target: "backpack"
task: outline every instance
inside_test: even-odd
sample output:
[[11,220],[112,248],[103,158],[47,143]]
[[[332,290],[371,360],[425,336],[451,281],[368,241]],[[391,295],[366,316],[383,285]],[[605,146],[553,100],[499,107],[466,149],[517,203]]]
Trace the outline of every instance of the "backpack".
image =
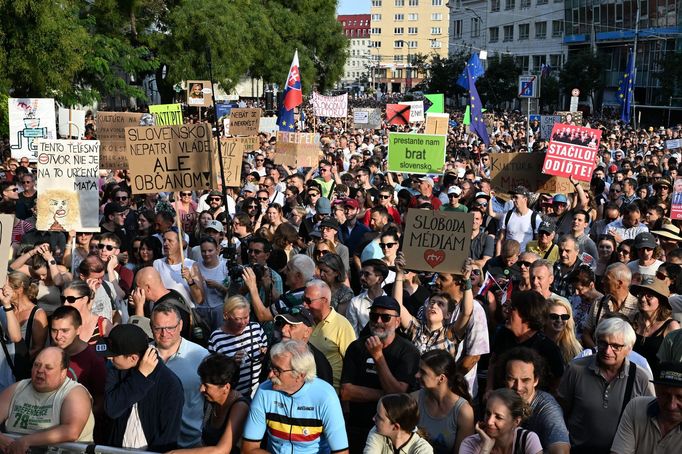
[[210,335],[212,331],[208,324],[194,308],[190,307],[184,299],[180,296],[181,300],[177,302],[174,298],[167,301],[175,306],[180,310],[189,314],[190,326],[190,331],[189,340],[204,347],[207,347]]
[[[537,239],[537,221],[539,213],[534,210],[531,210],[531,221],[532,237],[533,241]],[[514,210],[515,209],[510,209],[505,216],[505,230],[507,227],[510,219]]]

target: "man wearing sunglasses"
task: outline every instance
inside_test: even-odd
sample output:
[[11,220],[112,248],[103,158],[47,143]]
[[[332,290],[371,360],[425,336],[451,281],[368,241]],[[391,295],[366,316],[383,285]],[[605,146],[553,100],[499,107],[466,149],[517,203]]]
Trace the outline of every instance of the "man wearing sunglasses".
[[344,358],[340,392],[341,400],[349,403],[350,412],[347,421],[347,427],[351,452],[362,452],[369,431],[374,425],[372,418],[376,411],[377,402],[385,394],[411,392],[416,386],[415,376],[419,363],[419,352],[411,342],[404,338],[396,335],[396,330],[400,324],[400,304],[391,296],[384,295],[374,299],[369,314],[369,326],[371,335],[358,338],[349,345]]
[[101,234],[97,246],[97,253],[99,257],[106,265],[106,273],[103,279],[110,282],[114,285],[119,298],[123,298],[129,294],[132,288],[134,276],[132,271],[119,262],[118,255],[120,252],[120,240],[115,234],[106,232]]
[[559,247],[554,242],[556,227],[553,221],[543,221],[538,230],[538,239],[530,242],[526,247],[526,252],[531,252],[553,264],[559,259]]

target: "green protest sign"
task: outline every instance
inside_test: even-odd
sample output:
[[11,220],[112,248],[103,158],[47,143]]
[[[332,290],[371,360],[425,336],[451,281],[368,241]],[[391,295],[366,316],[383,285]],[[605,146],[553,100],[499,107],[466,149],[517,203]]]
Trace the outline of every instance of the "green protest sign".
[[442,173],[444,167],[447,139],[446,135],[415,134],[403,133],[389,133],[388,166],[388,171],[395,172],[404,172],[422,174],[438,174]]
[[154,117],[156,126],[182,125],[183,123],[181,104],[165,104],[163,105],[153,105],[149,106],[149,111]]
[[[440,93],[438,94],[425,94],[424,97],[426,99],[424,102],[424,108],[426,113],[444,113],[444,94]],[[430,104],[427,108],[427,99]]]

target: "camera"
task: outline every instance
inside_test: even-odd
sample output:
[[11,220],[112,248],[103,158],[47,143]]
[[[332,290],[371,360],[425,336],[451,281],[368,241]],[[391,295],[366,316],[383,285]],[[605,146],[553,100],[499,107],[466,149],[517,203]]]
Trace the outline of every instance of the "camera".
[[258,264],[248,265],[231,265],[228,269],[228,274],[232,280],[241,279],[243,274],[243,271],[247,268],[251,268],[256,276],[257,281],[263,280],[262,279],[268,266]]

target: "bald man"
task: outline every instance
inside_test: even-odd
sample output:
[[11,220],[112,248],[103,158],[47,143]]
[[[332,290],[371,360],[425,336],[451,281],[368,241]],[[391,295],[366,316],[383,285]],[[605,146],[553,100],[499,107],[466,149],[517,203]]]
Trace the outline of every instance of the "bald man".
[[183,323],[181,336],[186,339],[190,339],[191,328],[190,319],[190,311],[188,303],[178,291],[171,289],[165,287],[158,271],[152,267],[144,267],[138,271],[135,277],[136,288],[131,294],[129,298],[129,303],[134,306],[135,311],[135,315],[147,317],[149,318],[153,307],[161,303],[166,302],[170,303],[179,309]]

